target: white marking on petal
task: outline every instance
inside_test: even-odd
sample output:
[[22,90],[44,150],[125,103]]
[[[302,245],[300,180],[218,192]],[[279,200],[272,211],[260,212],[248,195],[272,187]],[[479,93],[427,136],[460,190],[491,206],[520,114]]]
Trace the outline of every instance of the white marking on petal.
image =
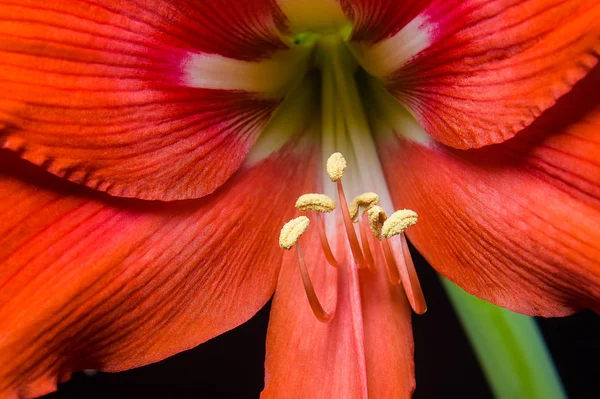
[[380,81],[374,78],[369,78],[369,85],[371,101],[366,104],[369,110],[370,122],[377,140],[391,138],[395,136],[399,136],[417,142],[422,145],[429,146],[434,140],[422,127],[404,105],[403,105],[386,90]]
[[304,74],[308,67],[310,49],[297,47],[278,54],[269,59],[260,60],[255,62],[233,59],[216,54],[190,53],[182,60],[182,84],[189,87],[224,90],[238,90],[252,92],[263,93],[270,97],[280,97],[296,79]]
[[351,43],[351,47],[360,63],[363,68],[372,75],[379,78],[385,78],[391,75],[395,71],[402,67],[410,59],[431,45],[434,41],[437,25],[421,13],[393,36],[371,45],[363,43]]
[[306,77],[293,92],[288,95],[261,134],[245,160],[245,166],[251,166],[256,164],[280,149],[287,143],[295,137],[300,134],[315,127],[314,125],[319,123],[318,112],[318,82],[315,76],[310,76]]

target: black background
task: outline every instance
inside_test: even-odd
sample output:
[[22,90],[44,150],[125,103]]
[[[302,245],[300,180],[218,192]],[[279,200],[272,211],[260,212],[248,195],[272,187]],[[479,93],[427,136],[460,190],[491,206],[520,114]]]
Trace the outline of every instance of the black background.
[[[70,382],[59,385],[58,392],[47,396],[46,399],[94,398],[258,398],[263,386],[263,365],[269,310],[268,304],[250,321],[239,327],[191,350],[152,365],[116,374],[101,373],[91,376],[81,373],[75,374]],[[417,389],[413,399],[458,397],[465,398],[492,398],[491,393],[455,314],[435,274],[423,258],[414,252],[416,264],[428,304],[426,315],[413,317]],[[538,322],[561,376],[569,398],[600,398],[600,317],[588,310],[565,318],[545,319],[539,318]]]

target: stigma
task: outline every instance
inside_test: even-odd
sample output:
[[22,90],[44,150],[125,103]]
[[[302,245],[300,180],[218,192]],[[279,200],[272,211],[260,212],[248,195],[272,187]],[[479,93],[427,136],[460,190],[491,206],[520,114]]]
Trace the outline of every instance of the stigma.
[[[295,218],[286,223],[281,230],[279,244],[282,249],[288,250],[295,246],[302,280],[311,309],[319,321],[326,323],[333,319],[335,312],[335,302],[329,311],[325,310],[317,295],[309,275],[301,247],[300,237],[308,230],[312,220],[318,228],[322,253],[330,266],[338,269],[342,267],[353,267],[373,273],[380,267],[384,267],[390,284],[395,285],[402,284],[413,310],[418,314],[423,314],[426,310],[426,303],[414,267],[404,232],[419,221],[416,211],[408,209],[397,210],[388,217],[385,211],[379,204],[379,195],[371,191],[358,195],[348,205],[342,182],[342,178],[347,168],[347,162],[341,153],[335,152],[326,161],[326,171],[332,183],[336,184],[339,207],[333,199],[324,194],[310,193],[300,196],[295,205],[297,210],[307,214]],[[342,220],[346,236],[352,255],[351,261],[340,264],[332,250],[327,236],[323,214],[333,212],[337,208]],[[391,240],[397,240],[402,253],[398,257],[392,249]],[[377,257],[377,252],[383,256]]]

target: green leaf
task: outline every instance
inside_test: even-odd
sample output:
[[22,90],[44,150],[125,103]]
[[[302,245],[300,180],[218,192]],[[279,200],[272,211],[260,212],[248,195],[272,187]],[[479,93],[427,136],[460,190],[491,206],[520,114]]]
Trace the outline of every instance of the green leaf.
[[503,399],[525,398],[530,399],[558,399],[567,398],[542,336],[533,318],[512,312],[470,295],[448,280],[441,278],[444,286],[467,334],[490,386],[496,398]]

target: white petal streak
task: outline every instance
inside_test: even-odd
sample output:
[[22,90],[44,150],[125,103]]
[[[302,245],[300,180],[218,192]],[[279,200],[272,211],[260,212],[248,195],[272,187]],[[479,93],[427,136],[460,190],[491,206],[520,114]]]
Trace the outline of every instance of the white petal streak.
[[366,106],[370,124],[373,130],[372,132],[377,140],[386,140],[397,136],[401,136],[406,139],[417,142],[422,145],[429,146],[434,140],[420,125],[406,107],[405,107],[387,91],[379,81],[373,78],[369,79],[370,98]]
[[[252,166],[265,159],[291,141],[301,135],[307,135],[314,134],[313,130],[318,127],[320,121],[318,117],[318,78],[314,75],[308,75],[298,86],[294,91],[287,96],[259,137],[257,141],[245,160],[245,166]],[[300,144],[296,149],[300,152],[304,150]]]
[[416,17],[393,36],[371,45],[363,43],[353,43],[351,46],[363,68],[369,72],[370,74],[379,78],[385,78],[389,76],[404,65],[413,57],[431,45],[435,38],[435,33],[437,29],[437,25],[423,14],[421,14]]
[[264,93],[267,97],[280,97],[293,84],[294,80],[303,75],[308,66],[308,55],[306,49],[296,48],[278,54],[271,58],[254,62],[234,59],[215,54],[197,53],[188,53],[181,63],[182,73],[181,83],[189,87],[224,90],[236,90],[260,93]]

